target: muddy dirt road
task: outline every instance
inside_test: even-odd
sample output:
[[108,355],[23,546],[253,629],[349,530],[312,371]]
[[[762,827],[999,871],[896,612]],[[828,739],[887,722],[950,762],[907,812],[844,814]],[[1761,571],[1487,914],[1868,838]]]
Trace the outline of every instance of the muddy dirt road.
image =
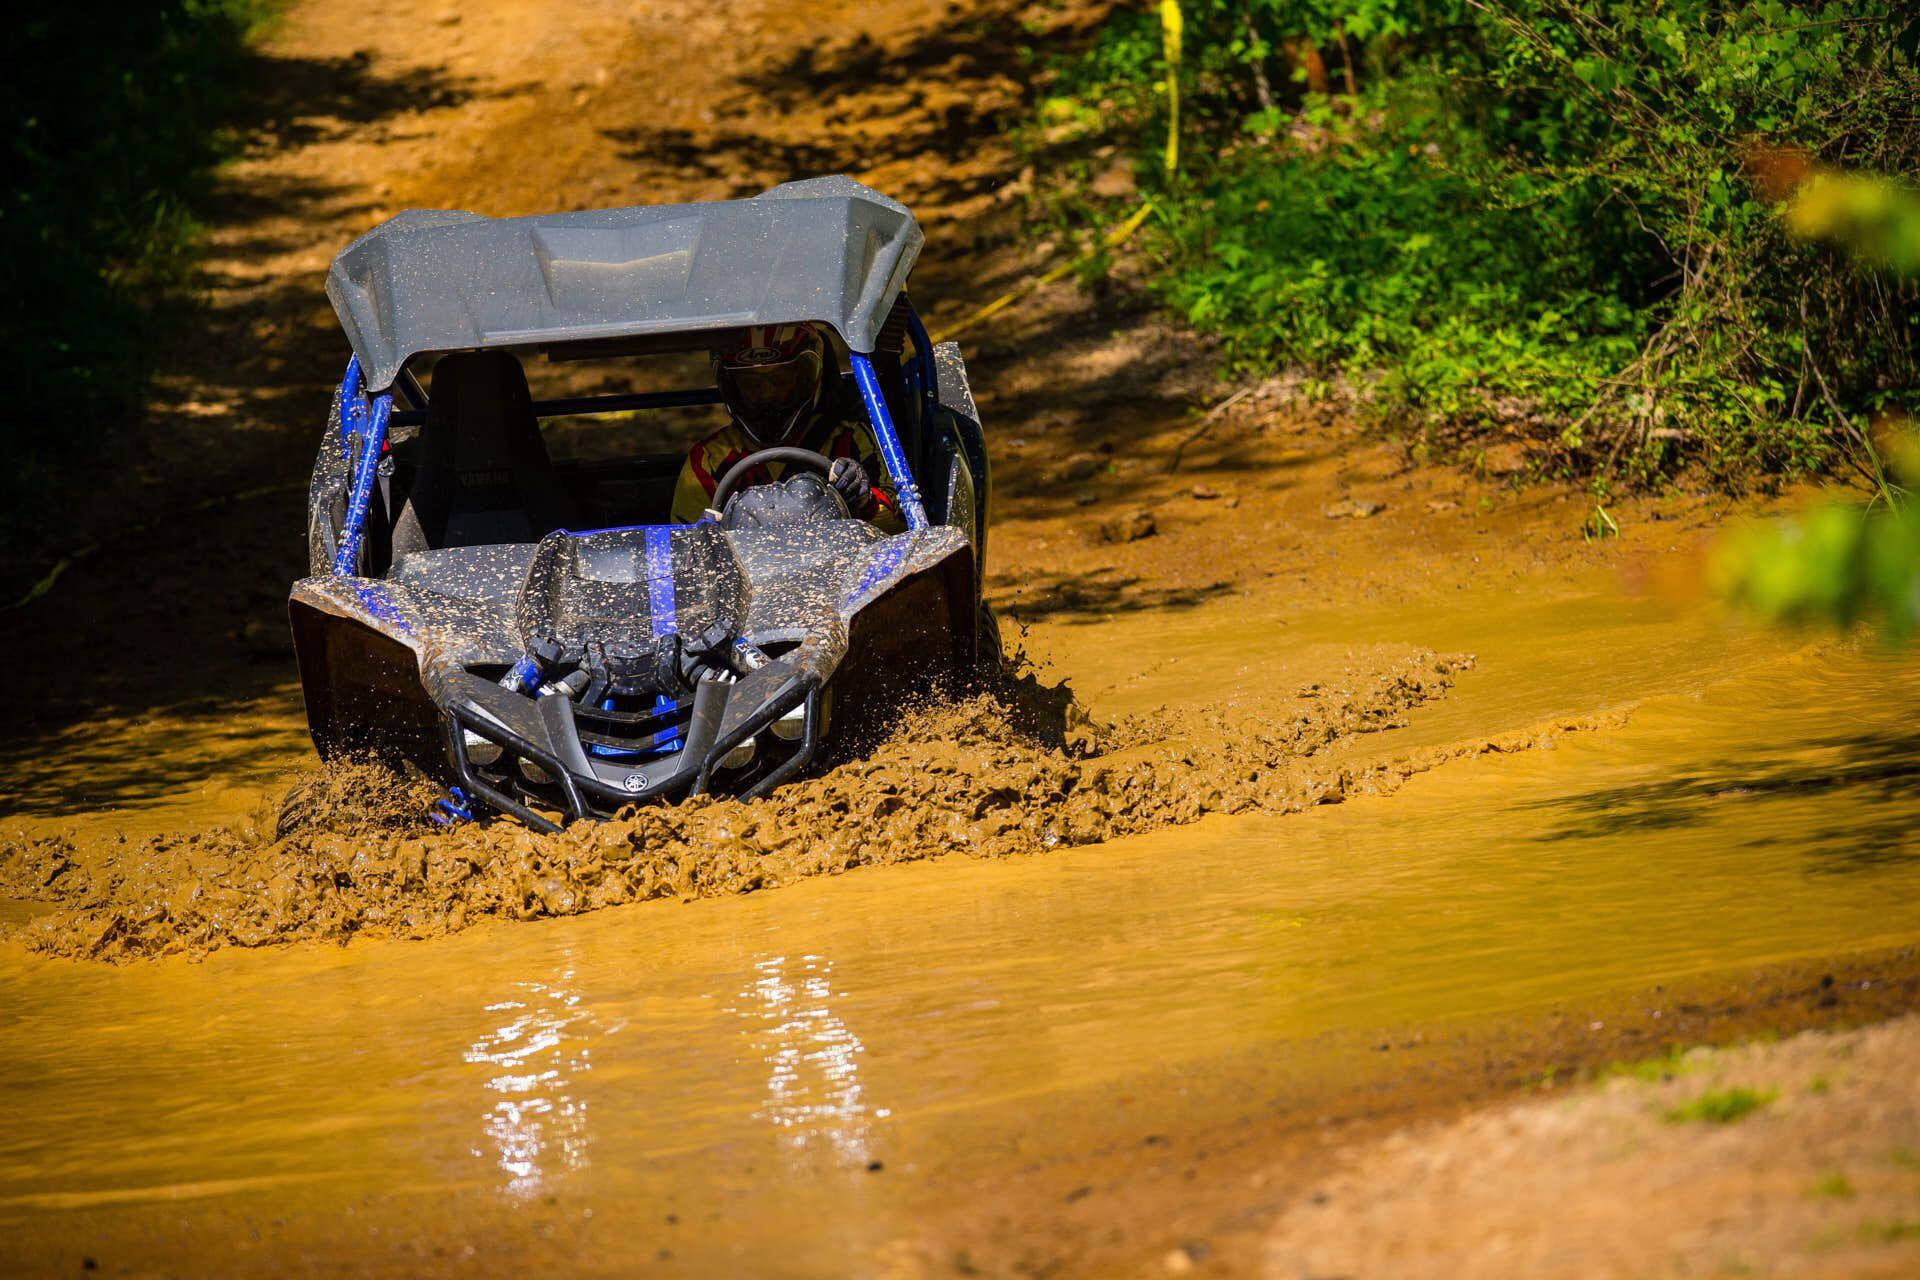
[[[177,336],[130,465],[74,507],[74,539],[103,545],[8,625],[14,651],[63,661],[6,663],[0,939],[0,1260],[21,1273],[708,1274],[1314,1274],[1315,1258],[1396,1275],[1394,1255],[1342,1253],[1339,1221],[1366,1222],[1396,1168],[1392,1132],[1669,1046],[1871,1021],[1913,1009],[1920,986],[1920,746],[1910,725],[1920,666],[1885,654],[1752,633],[1697,600],[1699,549],[1724,511],[1685,494],[1630,505],[1619,542],[1582,542],[1578,495],[1426,468],[1263,387],[1222,415],[1205,351],[1114,300],[1059,286],[966,341],[998,469],[989,590],[1049,686],[1067,683],[1083,708],[1065,742],[984,701],[920,713],[883,750],[759,805],[704,804],[541,839],[505,826],[429,834],[406,807],[337,806],[285,841],[260,823],[309,758],[280,610],[302,563],[300,489],[343,349],[318,285],[333,250],[396,209],[453,205],[491,214],[741,195],[805,173],[846,171],[914,205],[930,238],[913,290],[938,327],[1051,259],[1019,230],[1021,167],[998,128],[1033,89],[1016,49],[1091,20],[1080,8],[896,1],[819,13],[770,4],[372,5],[295,3],[255,67],[259,121],[224,183],[204,313]],[[1834,1202],[1816,1220],[1787,1213],[1748,1273],[1895,1274],[1920,1254],[1881,1203]],[[1920,1143],[1911,1107],[1859,1110],[1824,1118],[1815,1095],[1783,1142],[1880,1115],[1883,1155]],[[1473,1240],[1406,1242],[1465,1273],[1515,1274]],[[1713,1196],[1763,1206],[1802,1189],[1726,1177]],[[1719,1265],[1721,1256],[1632,1254],[1627,1275]],[[1768,1129],[1716,1156],[1719,1174],[1765,1162]],[[1890,1097],[1903,1088],[1900,1042],[1869,1051]],[[1354,1219],[1313,1216],[1336,1168]],[[1565,1274],[1604,1274],[1587,1231]]]

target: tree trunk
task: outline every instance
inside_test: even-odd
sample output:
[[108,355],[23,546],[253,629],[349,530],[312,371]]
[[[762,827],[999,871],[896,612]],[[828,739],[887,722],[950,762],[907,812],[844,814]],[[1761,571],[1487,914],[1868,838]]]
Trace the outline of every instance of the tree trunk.
[[1320,94],[1330,93],[1330,82],[1325,62],[1317,46],[1305,38],[1294,38],[1283,43],[1290,60],[1303,69],[1309,91]]
[[1271,111],[1275,104],[1265,65],[1265,59],[1256,52],[1260,42],[1250,6],[1243,9],[1244,32],[1249,46],[1249,56],[1256,99],[1262,111]]

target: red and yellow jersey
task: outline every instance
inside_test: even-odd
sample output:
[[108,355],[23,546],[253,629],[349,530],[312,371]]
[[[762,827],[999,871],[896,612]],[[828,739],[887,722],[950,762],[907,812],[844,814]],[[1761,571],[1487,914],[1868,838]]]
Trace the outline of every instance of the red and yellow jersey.
[[[731,423],[693,445],[679,475],[671,511],[671,521],[684,524],[697,522],[707,510],[719,479],[738,461],[764,448],[736,423]],[[875,485],[873,490],[878,506],[870,521],[883,532],[894,533],[905,529],[893,491],[878,484],[885,474],[871,428],[863,422],[837,422],[820,419],[800,438],[798,446],[816,451],[832,459],[851,457],[859,461]],[[787,464],[774,462],[757,465],[741,485],[761,484],[783,478]]]

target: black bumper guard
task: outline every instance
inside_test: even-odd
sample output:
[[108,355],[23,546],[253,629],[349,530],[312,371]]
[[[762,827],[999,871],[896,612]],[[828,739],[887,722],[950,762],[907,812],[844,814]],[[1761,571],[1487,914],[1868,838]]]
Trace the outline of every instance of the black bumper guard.
[[[529,698],[468,674],[436,699],[443,714],[445,746],[460,786],[475,800],[547,834],[563,827],[531,807],[532,802],[551,807],[555,799],[523,779],[516,761],[529,762],[550,778],[566,821],[609,818],[628,805],[709,793],[721,759],[797,707],[803,707],[802,734],[793,753],[736,793],[749,798],[762,796],[800,772],[817,753],[821,737],[821,689],[815,680],[794,672],[760,700],[738,696],[756,691],[753,678],[733,684],[701,682],[686,717],[682,749],[641,761],[589,755],[591,746],[631,748],[633,742],[678,725],[679,711],[629,714],[581,707],[560,694]],[[471,759],[466,740],[468,731],[503,750],[497,780],[490,780]],[[625,772],[617,783],[604,773]]]

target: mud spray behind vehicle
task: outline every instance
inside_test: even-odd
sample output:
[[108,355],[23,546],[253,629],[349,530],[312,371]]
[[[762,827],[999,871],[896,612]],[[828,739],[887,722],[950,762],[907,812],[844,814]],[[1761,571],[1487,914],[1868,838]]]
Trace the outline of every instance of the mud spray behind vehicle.
[[[990,657],[997,643],[980,595],[987,492],[986,446],[957,346],[931,343],[904,289],[924,237],[905,207],[842,176],[788,183],[748,200],[491,219],[459,211],[405,211],[354,241],[333,260],[326,288],[353,349],[314,468],[309,501],[310,575],[293,585],[289,608],[310,729],[321,755],[368,751],[417,767],[449,789],[449,811],[495,810],[545,830],[633,803],[710,792],[759,796],[803,771],[833,734],[883,715],[900,690]],[[689,526],[666,523],[682,452],[555,463],[540,432],[541,419],[719,404],[716,386],[533,400],[525,361],[609,361],[631,373],[641,358],[713,351],[748,327],[806,321],[829,327],[847,359],[830,390],[870,423],[904,531],[890,535],[851,514],[821,478],[829,460],[801,449],[760,450],[727,469],[706,518]],[[784,479],[749,489],[740,483],[771,462],[786,467]]]

